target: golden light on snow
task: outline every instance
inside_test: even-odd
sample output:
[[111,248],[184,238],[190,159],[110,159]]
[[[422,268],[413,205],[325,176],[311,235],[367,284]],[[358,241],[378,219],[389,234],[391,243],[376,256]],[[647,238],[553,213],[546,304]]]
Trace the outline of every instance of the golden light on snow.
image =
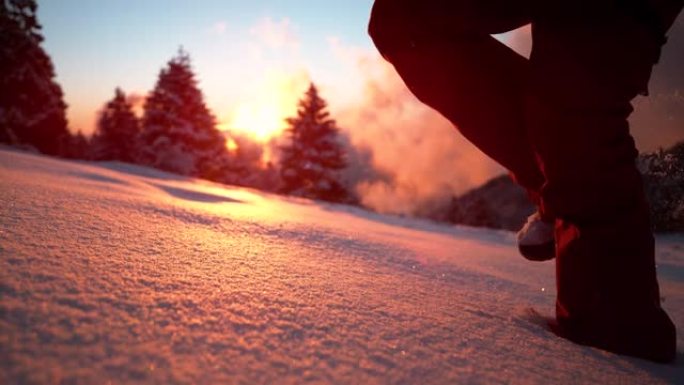
[[309,84],[308,76],[304,74],[287,74],[276,71],[271,71],[254,87],[252,92],[239,102],[223,122],[222,127],[230,131],[243,133],[260,142],[267,142],[272,138],[280,136],[286,128],[285,118],[292,116],[296,113],[298,101]]

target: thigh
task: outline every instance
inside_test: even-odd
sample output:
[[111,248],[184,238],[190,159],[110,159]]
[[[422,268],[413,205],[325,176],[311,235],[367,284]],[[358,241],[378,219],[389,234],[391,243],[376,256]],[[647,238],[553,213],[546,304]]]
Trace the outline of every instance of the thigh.
[[614,2],[599,3],[595,6],[579,0],[570,10],[547,9],[545,13],[536,13],[533,22],[534,47],[530,61],[529,92],[526,121],[528,132],[542,164],[547,183],[543,192],[545,202],[556,216],[595,221],[615,217],[627,207],[636,207],[641,199],[641,186],[634,159],[638,153],[629,131],[628,117],[632,110],[630,102],[637,94],[645,92],[652,66],[657,59],[661,43],[651,26]]

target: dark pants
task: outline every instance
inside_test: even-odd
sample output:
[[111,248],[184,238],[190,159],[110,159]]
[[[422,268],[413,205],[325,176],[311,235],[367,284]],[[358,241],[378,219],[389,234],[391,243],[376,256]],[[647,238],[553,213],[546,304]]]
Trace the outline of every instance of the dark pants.
[[[674,358],[676,343],[674,326],[661,307],[654,263],[654,242],[640,176],[635,166],[636,149],[626,119],[632,111],[630,100],[645,91],[653,64],[657,61],[664,35],[681,8],[683,0],[661,1],[657,8],[643,0],[575,1],[563,6],[539,0],[376,0],[368,29],[381,54],[392,63],[411,91],[421,100],[448,118],[470,141],[513,173],[515,180],[528,189],[545,216],[556,219],[557,262],[557,320],[562,334],[575,341],[627,354],[663,361]],[[489,36],[532,23],[534,46],[529,61]]]

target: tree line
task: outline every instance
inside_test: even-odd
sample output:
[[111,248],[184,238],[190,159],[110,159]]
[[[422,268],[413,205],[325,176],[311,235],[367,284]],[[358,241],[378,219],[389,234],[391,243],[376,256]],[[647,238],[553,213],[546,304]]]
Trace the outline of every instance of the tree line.
[[327,110],[327,104],[313,83],[300,100],[296,115],[286,119],[285,143],[279,147],[279,163],[263,166],[228,150],[225,134],[218,130],[216,118],[206,105],[191,65],[190,55],[182,49],[161,70],[154,88],[146,97],[142,116],[138,118],[123,90],[115,88],[113,98],[106,103],[99,116],[96,130],[90,139],[81,133],[71,134],[68,129],[66,109],[61,88],[56,81],[52,62],[41,46],[43,39],[36,14],[35,0],[2,0],[0,4],[0,85],[3,91],[0,100],[0,142],[32,148],[46,154],[73,158],[120,161],[144,165],[179,174],[225,183],[247,185],[310,198],[339,202],[351,202],[355,199],[341,180],[340,171],[347,166],[345,147],[339,136],[339,129]]

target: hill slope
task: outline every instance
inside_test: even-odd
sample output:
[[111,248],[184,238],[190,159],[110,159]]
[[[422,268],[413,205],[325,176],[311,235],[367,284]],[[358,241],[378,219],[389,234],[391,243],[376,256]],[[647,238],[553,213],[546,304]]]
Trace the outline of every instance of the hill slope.
[[[430,222],[371,214],[356,208],[291,199],[189,179],[120,163],[76,163],[0,149],[0,383],[238,383],[261,384],[330,383],[369,384],[522,383],[537,384],[560,383],[646,384],[684,381],[684,363],[660,365],[579,346],[554,336],[525,315],[530,306],[550,315],[554,301],[553,263],[530,264],[515,254],[513,233],[438,225]],[[666,307],[678,325],[684,325],[684,239],[671,237],[658,239],[659,270]]]
[[450,222],[472,226],[511,230],[518,231],[526,221],[528,216],[537,209],[530,201],[525,190],[513,182],[509,176],[503,175],[491,180],[481,186],[471,190],[459,197],[453,198],[447,212],[446,220]]

